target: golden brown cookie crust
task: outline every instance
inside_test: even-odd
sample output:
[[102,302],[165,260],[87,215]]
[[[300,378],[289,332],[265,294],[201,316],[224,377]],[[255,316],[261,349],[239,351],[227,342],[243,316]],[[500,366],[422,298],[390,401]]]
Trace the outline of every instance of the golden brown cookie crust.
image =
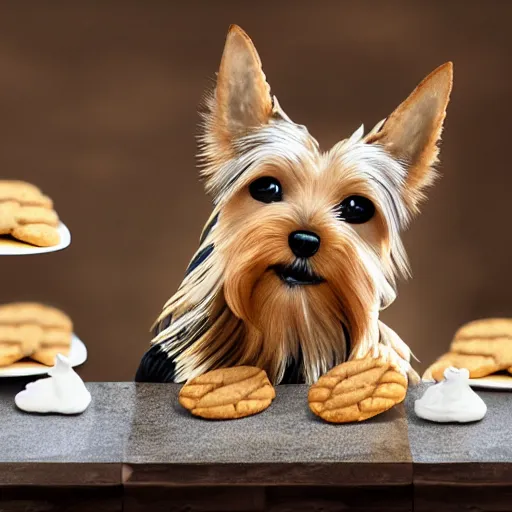
[[211,371],[193,379],[183,386],[179,395],[179,403],[194,415],[209,419],[223,420],[228,419],[236,419],[256,414],[268,408],[275,397],[275,390],[271,384],[265,371],[258,368],[246,366],[239,366]]
[[21,359],[28,357],[49,366],[53,365],[57,354],[69,355],[73,328],[72,320],[64,313],[56,308],[36,303],[12,303],[0,306],[0,366],[10,365]]
[[18,181],[0,180],[0,235],[10,235],[20,241],[41,247],[48,247],[56,245],[60,242],[60,236],[58,232],[59,218],[53,207],[53,203],[51,199],[43,194],[39,188],[29,183]]
[[324,375],[310,388],[308,398],[311,411],[326,421],[334,423],[343,423],[363,421],[387,410],[404,400],[407,388],[407,377],[389,362],[379,358],[367,357],[363,359],[357,359],[343,363],[334,368]]
[[61,310],[57,308],[39,303],[33,302],[15,302],[1,305],[0,306],[0,325],[5,324],[9,325],[23,323],[28,323],[37,324],[46,327],[52,327],[68,331],[73,330],[73,325],[69,316]]
[[0,367],[8,366],[23,358],[24,357],[22,344],[18,343],[11,343],[0,341]]

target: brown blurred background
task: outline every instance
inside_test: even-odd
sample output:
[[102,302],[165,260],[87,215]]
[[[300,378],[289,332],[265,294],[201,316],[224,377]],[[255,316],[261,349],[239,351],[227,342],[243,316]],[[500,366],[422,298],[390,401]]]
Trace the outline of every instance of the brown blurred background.
[[432,191],[422,214],[404,236],[415,278],[399,287],[399,298],[383,317],[412,347],[424,367],[446,348],[455,329],[462,323],[481,316],[512,315],[510,207],[512,172],[509,166],[512,76],[512,1],[377,2],[309,1],[91,2],[1,2],[0,7],[0,177],[29,180],[41,186],[55,200],[58,211],[73,233],[72,246],[61,253],[21,258],[5,257],[0,260],[0,301],[45,300],[65,309],[75,319],[76,331],[89,348],[89,359],[79,372],[87,380],[131,380],[149,340],[148,329],[161,307],[178,286],[211,208],[195,171],[196,105],[218,66],[228,25],[237,22],[249,33],[258,48],[273,92],[292,119],[306,125],[324,148],[351,134],[363,121],[368,128],[391,112],[426,74],[448,59],[455,62],[455,84],[445,128],[441,169],[443,177]]

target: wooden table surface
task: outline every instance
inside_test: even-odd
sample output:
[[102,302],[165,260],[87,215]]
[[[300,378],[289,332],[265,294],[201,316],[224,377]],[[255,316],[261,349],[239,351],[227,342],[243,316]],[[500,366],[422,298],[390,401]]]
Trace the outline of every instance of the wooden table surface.
[[512,429],[510,425],[512,396],[505,392],[481,392],[489,411],[482,422],[469,425],[437,425],[418,420],[412,411],[414,399],[423,392],[423,388],[411,390],[405,404],[361,424],[333,425],[322,422],[308,411],[306,386],[279,386],[274,404],[260,415],[231,422],[216,422],[197,419],[182,410],[177,401],[178,385],[119,383],[87,383],[93,399],[88,411],[79,416],[29,415],[16,409],[12,398],[25,385],[23,380],[0,382],[0,512],[72,510],[77,511],[250,511],[389,511],[433,510],[440,511],[512,511]]

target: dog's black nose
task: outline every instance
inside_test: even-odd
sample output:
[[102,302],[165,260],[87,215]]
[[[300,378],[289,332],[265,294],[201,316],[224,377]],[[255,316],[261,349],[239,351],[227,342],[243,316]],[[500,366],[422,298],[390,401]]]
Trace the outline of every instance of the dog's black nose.
[[295,231],[290,234],[288,241],[291,249],[295,256],[303,258],[308,258],[314,255],[318,250],[320,246],[320,237],[314,233],[307,231]]

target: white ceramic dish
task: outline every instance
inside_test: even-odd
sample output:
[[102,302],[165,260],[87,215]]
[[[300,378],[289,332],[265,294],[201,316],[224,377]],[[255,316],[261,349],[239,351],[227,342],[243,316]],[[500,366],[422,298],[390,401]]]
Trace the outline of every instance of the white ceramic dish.
[[495,375],[491,375],[486,377],[475,379],[470,379],[469,382],[470,386],[476,388],[512,390],[512,375],[500,374]]
[[0,237],[0,256],[5,255],[30,255],[54,252],[62,250],[69,246],[71,242],[71,235],[69,229],[61,222],[58,227],[58,231],[60,235],[60,242],[58,245],[50,247],[39,247],[28,244],[6,237]]
[[[472,388],[481,389],[512,390],[512,375],[502,374],[497,374],[475,379],[469,379],[469,384]],[[430,380],[424,379],[423,382],[430,384],[436,383],[434,380]]]
[[[36,362],[28,361],[22,361],[3,368],[0,367],[0,378],[7,377],[18,377],[38,375],[45,375],[51,367],[46,366]],[[87,350],[85,344],[73,333],[71,344],[70,354],[67,356],[73,368],[86,362],[87,357]]]

